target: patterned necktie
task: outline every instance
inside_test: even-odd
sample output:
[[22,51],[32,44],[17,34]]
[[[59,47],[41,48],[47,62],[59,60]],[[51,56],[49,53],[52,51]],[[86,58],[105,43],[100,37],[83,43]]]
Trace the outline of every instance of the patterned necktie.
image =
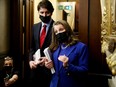
[[44,42],[46,34],[46,25],[43,25],[43,26],[40,38],[40,48],[41,48]]

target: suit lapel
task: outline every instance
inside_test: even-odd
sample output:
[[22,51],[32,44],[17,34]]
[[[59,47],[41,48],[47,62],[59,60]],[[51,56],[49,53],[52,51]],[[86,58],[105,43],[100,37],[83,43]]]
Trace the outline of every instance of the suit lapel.
[[41,27],[42,25],[41,21],[40,23],[39,23],[35,26],[34,33],[34,37],[36,38],[37,42],[37,44],[36,44],[39,49],[39,45],[40,39],[39,41]]
[[[65,56],[67,56],[67,58],[70,54],[71,53],[74,51],[75,47],[76,46],[70,46],[65,50],[65,54],[64,52]],[[61,70],[63,62],[62,64],[62,62],[58,63],[60,64],[59,67],[59,72]],[[69,57],[69,59],[70,59],[70,58]]]
[[59,68],[59,64],[58,60],[60,49],[60,47],[59,46],[57,50],[56,51],[56,53],[55,51],[53,56],[55,64],[56,72],[58,75]]
[[64,55],[69,56],[72,51],[74,50],[75,46],[71,46],[67,48],[65,52],[66,54]]
[[38,39],[39,41],[37,42],[40,42],[40,38],[39,40],[40,36],[40,32],[42,25],[42,23],[39,23],[38,26],[38,30],[37,28],[38,32],[37,30],[38,35]]

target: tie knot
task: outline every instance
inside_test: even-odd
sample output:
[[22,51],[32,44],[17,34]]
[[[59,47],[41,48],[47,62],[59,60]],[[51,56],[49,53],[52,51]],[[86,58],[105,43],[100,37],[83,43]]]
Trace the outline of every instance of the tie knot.
[[44,24],[42,29],[42,33],[43,31],[45,34],[46,30],[46,25]]
[[45,23],[43,26],[44,27],[46,27]]

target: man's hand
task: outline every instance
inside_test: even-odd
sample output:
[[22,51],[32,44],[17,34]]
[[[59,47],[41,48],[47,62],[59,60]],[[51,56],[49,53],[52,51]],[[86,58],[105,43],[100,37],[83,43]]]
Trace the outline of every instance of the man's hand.
[[30,61],[29,64],[30,68],[33,69],[37,68],[37,63],[34,61]]
[[44,66],[45,64],[45,57],[41,57],[40,60],[39,58],[37,62],[36,60],[37,66],[39,63],[40,66]]

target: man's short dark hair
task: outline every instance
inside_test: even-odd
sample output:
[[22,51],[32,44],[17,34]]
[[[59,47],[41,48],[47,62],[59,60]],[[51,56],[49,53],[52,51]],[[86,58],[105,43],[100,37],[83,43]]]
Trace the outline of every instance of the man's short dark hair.
[[52,13],[54,10],[52,3],[48,0],[43,0],[38,4],[37,9],[39,12],[40,8],[45,8]]

